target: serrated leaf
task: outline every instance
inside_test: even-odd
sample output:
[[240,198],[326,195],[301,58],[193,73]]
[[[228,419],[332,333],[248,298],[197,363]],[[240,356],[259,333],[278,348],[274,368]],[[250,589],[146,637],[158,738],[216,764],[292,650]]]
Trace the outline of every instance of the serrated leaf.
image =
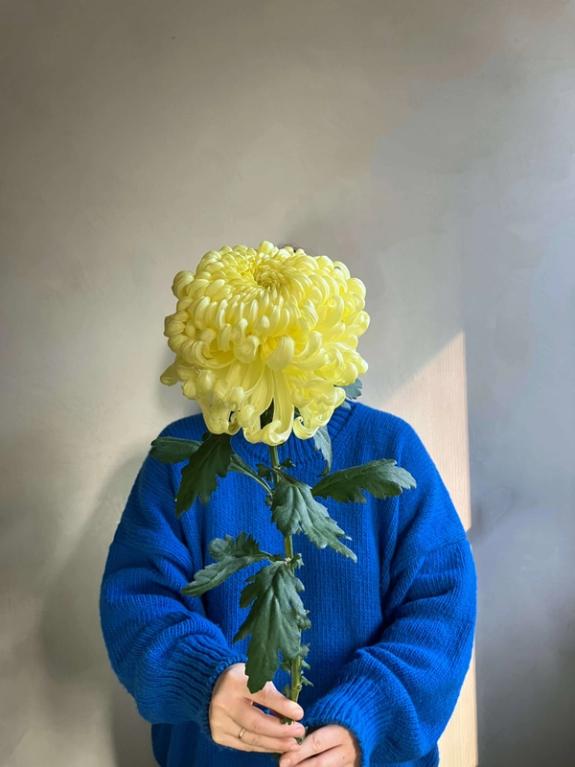
[[290,535],[302,531],[319,548],[329,547],[357,562],[356,554],[340,541],[339,536],[352,540],[329,514],[327,508],[313,497],[312,490],[309,485],[294,478],[281,474],[272,493],[271,511],[273,520],[284,536]]
[[207,503],[211,494],[215,490],[217,483],[217,476],[225,476],[229,470],[232,454],[229,435],[218,435],[209,433],[207,437],[189,459],[188,463],[182,471],[180,484],[176,498],[176,514],[179,518],[194,502],[197,496],[203,503]]
[[[164,463],[177,463],[190,458],[200,447],[203,443],[203,441],[182,438],[170,437],[159,437],[151,442],[152,447],[150,451],[150,456]],[[257,479],[261,475],[241,459],[240,455],[232,449],[232,453],[230,462],[229,469],[249,476]],[[204,441],[212,436],[218,436],[224,438],[231,435],[214,435],[209,432],[205,432],[204,437]]]
[[300,632],[312,626],[298,592],[304,590],[303,584],[286,561],[281,560],[269,564],[247,579],[248,583],[243,589],[240,600],[240,607],[246,607],[252,603],[249,614],[232,639],[235,643],[250,633],[251,637],[248,647],[245,670],[248,677],[248,688],[252,693],[262,689],[266,682],[272,680],[278,667],[278,654],[280,650],[284,659],[291,659],[298,654],[300,639]]
[[249,534],[242,532],[235,538],[228,534],[223,538],[212,539],[208,547],[210,554],[217,560],[196,572],[192,581],[182,589],[181,593],[191,596],[198,596],[219,585],[231,575],[254,562],[268,558],[267,553],[262,551],[253,537]]
[[338,501],[366,503],[366,498],[360,490],[366,490],[378,498],[385,498],[401,494],[404,489],[410,489],[416,487],[415,479],[408,471],[396,465],[396,459],[376,459],[365,464],[349,467],[333,473],[323,478],[310,489],[314,496],[331,497]]

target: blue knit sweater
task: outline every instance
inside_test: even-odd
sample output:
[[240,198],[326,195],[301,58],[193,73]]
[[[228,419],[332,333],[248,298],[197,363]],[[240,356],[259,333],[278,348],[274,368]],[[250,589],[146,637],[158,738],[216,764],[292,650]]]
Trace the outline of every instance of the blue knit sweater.
[[[476,573],[470,542],[438,470],[415,430],[402,418],[352,399],[350,410],[340,405],[328,424],[333,450],[332,472],[378,458],[393,458],[413,475],[418,486],[392,498],[377,499],[365,490],[365,504],[319,499],[350,538],[346,543],[357,554],[357,563],[328,547],[320,550],[302,533],[293,536],[294,549],[304,560],[297,573],[306,589],[300,594],[313,626],[302,633],[302,642],[310,645],[306,675],[314,684],[302,688],[298,701],[304,709],[303,724],[313,728],[330,723],[342,724],[355,735],[361,748],[361,767],[434,767],[439,764],[438,741],[454,710],[471,658],[476,618]],[[268,753],[241,751],[212,741],[208,715],[212,689],[220,673],[232,663],[246,662],[249,636],[233,644],[232,638],[250,610],[238,605],[247,577],[258,571],[262,563],[253,563],[197,598],[179,594],[195,572],[213,561],[207,549],[212,538],[251,532],[262,549],[282,554],[284,538],[271,519],[263,487],[242,473],[230,472],[219,480],[207,505],[198,500],[178,520],[173,502],[185,463],[161,463],[147,454],[136,477],[109,549],[100,590],[100,624],[113,671],[133,698],[142,717],[151,724],[152,750],[161,767],[274,767],[277,758]],[[278,449],[280,461],[289,456],[296,465],[290,473],[313,486],[325,465],[312,440],[298,440],[293,433]],[[169,423],[160,434],[201,440],[206,426],[201,412]],[[249,464],[270,463],[269,446],[249,443],[240,431],[230,439],[233,448]],[[290,676],[280,667],[272,681],[281,692]]]

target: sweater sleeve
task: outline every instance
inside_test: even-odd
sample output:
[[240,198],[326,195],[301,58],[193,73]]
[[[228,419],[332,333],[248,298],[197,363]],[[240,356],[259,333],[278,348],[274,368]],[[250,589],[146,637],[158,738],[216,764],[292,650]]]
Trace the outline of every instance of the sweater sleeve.
[[209,712],[212,690],[219,674],[232,663],[247,662],[247,656],[229,645],[220,627],[205,617],[201,598],[182,595],[179,590],[190,581],[198,567],[182,537],[181,522],[175,515],[175,492],[171,465],[158,462],[148,454],[138,472],[108,552],[101,583],[99,604],[101,628],[112,668],[122,684],[135,700],[139,712],[148,722],[177,724],[189,720],[195,721],[205,736],[211,738]]
[[411,427],[407,427],[408,441],[399,452],[399,463],[416,477],[417,487],[395,498],[397,541],[393,555],[389,580],[382,589],[384,602],[384,621],[374,643],[357,649],[339,671],[335,683],[327,693],[306,707],[303,723],[312,729],[330,723],[341,724],[353,733],[361,749],[360,767],[368,767],[372,758],[379,763],[401,763],[418,759],[432,751],[452,715],[471,660],[476,618],[476,571],[470,543],[449,495],[429,454]]

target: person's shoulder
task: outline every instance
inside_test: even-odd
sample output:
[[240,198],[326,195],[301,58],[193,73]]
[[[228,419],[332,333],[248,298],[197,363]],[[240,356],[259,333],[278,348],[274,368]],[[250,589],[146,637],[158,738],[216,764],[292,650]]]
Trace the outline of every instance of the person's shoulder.
[[392,412],[372,406],[356,400],[356,406],[359,417],[356,422],[363,446],[363,452],[373,456],[393,457],[399,465],[409,469],[413,468],[420,476],[438,473],[435,462],[426,444],[412,423],[406,418]]
[[187,439],[201,440],[207,429],[201,410],[200,412],[181,417],[171,421],[166,424],[156,436],[160,437],[168,436]]
[[370,405],[359,400],[355,400],[354,405],[360,417],[362,431],[366,437],[371,436],[376,442],[383,441],[397,448],[419,438],[413,426],[404,418],[390,411]]

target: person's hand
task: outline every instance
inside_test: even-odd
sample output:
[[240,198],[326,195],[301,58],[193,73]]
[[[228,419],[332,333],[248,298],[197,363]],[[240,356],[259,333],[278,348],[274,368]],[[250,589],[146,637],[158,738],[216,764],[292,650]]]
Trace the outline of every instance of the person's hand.
[[301,765],[301,767],[360,767],[361,750],[354,734],[348,729],[342,726],[334,724],[330,724],[318,728],[305,737],[301,745],[292,753],[288,753],[281,756],[279,762],[279,767],[294,767],[294,765]]
[[[234,663],[224,670],[217,679],[212,692],[209,710],[209,720],[212,739],[219,744],[240,750],[273,753],[282,753],[300,747],[296,737],[304,737],[306,728],[300,723],[294,720],[290,725],[281,723],[279,716],[285,716],[295,720],[301,719],[304,712],[300,705],[283,695],[270,680],[260,690],[252,694],[247,687],[248,677],[245,673],[245,663]],[[278,716],[268,714],[255,704],[259,704],[277,712]]]

